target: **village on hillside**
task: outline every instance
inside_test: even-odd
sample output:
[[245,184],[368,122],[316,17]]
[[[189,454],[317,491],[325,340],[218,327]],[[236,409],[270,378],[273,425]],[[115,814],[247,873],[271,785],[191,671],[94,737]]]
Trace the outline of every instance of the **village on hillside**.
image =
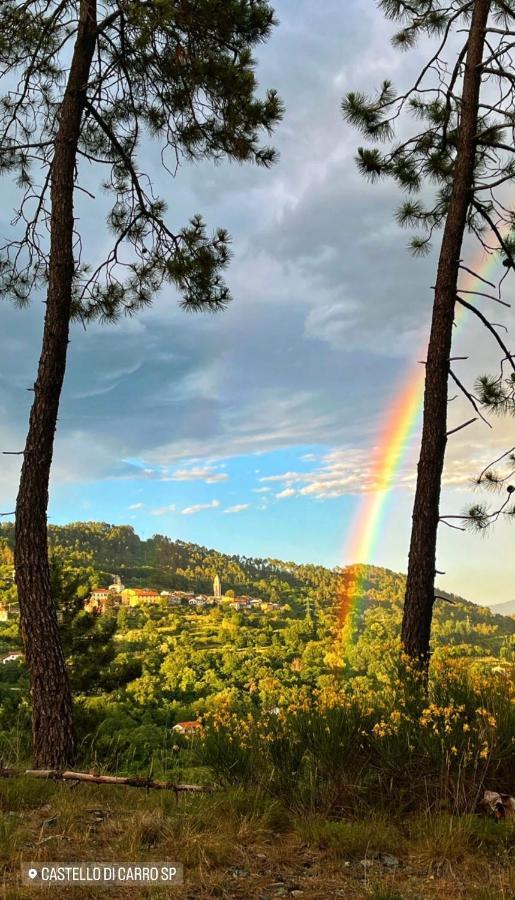
[[[165,605],[169,607],[180,606],[188,606],[196,609],[218,605],[237,611],[246,611],[263,612],[281,609],[281,604],[246,595],[234,596],[232,591],[223,594],[219,575],[214,578],[212,595],[200,593],[175,590],[171,591],[142,588],[127,588],[122,582],[120,576],[116,575],[112,584],[107,587],[94,588],[84,603],[84,609],[90,613],[101,615],[124,608],[135,608],[149,606]],[[6,603],[0,602],[0,622],[18,621],[19,617],[19,606],[17,602]]]
[[[170,607],[186,605],[195,608],[200,608],[219,605],[238,611],[263,611],[280,610],[281,604],[245,595],[233,597],[229,595],[216,596],[182,591],[162,591],[139,588],[125,588],[121,582],[105,588],[99,587],[93,590],[84,603],[84,608],[87,612],[101,615],[124,608],[134,608],[152,605],[166,605]],[[19,620],[19,605],[15,603],[0,603],[0,622],[9,622]]]
[[85,602],[84,607],[86,611],[100,615],[123,608],[134,608],[150,605],[164,604],[170,607],[186,605],[195,608],[200,608],[222,604],[228,608],[238,611],[250,610],[257,611],[279,610],[282,606],[278,603],[270,602],[245,595],[239,596],[232,596],[232,592],[224,596],[219,576],[214,578],[212,595],[181,591],[159,591],[151,589],[135,588],[125,588],[119,576],[114,576],[114,582],[107,588],[99,587],[93,590]]

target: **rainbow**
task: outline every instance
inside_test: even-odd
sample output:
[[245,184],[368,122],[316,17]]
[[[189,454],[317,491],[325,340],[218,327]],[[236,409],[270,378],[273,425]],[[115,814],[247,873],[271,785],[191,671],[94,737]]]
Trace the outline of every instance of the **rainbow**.
[[[372,472],[370,483],[362,495],[355,515],[349,525],[348,536],[344,546],[344,560],[351,562],[344,570],[340,601],[340,624],[344,641],[352,641],[355,630],[354,625],[363,605],[365,582],[365,566],[373,561],[382,534],[389,501],[397,484],[400,471],[413,448],[421,426],[424,399],[425,368],[421,362],[425,357],[425,347],[416,363],[412,364],[403,380],[401,389],[395,393],[393,402],[388,407],[372,453]],[[460,283],[461,289],[467,291],[487,291],[482,279],[489,280],[488,276],[499,266],[499,258],[496,254],[480,250],[469,268],[477,275],[468,274]],[[458,307],[456,321],[461,323],[468,312],[462,307]]]

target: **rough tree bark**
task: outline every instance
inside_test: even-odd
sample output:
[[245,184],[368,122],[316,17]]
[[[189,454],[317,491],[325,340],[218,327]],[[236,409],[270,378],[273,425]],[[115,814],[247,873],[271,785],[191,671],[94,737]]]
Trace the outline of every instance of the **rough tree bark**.
[[74,223],[73,208],[76,156],[87,86],[96,40],[96,0],[81,0],[79,25],[56,135],[51,177],[51,210],[48,285],[42,349],[30,418],[16,508],[15,543],[15,566],[20,608],[20,626],[29,674],[31,691],[34,765],[38,767],[60,768],[73,761],[74,747],[71,693],[60,638],[55,605],[51,594],[47,534],[48,487],[60,396],[64,378],[68,345],[74,270],[73,235]]
[[448,381],[460,257],[469,206],[472,198],[481,79],[481,66],[485,43],[485,33],[491,4],[490,0],[475,0],[471,22],[463,84],[461,115],[452,192],[440,253],[434,300],[432,323],[426,365],[423,429],[413,516],[407,583],[402,628],[402,642],[407,654],[425,669],[430,659],[430,638],[436,569],[436,551],[441,483],[447,440]]

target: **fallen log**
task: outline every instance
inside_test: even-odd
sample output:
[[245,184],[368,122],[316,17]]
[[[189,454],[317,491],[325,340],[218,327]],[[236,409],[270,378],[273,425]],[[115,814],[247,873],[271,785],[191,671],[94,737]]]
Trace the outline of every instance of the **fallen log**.
[[0,778],[30,777],[58,781],[68,781],[121,786],[172,791],[176,793],[211,793],[216,789],[211,785],[204,785],[177,783],[166,781],[161,781],[150,778],[134,776],[95,775],[90,773],[76,772],[68,770],[63,771],[50,769],[46,770],[17,770],[0,768]]

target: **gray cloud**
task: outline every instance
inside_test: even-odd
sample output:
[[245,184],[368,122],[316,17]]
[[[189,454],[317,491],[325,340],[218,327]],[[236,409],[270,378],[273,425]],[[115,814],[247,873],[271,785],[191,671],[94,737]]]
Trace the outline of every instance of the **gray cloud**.
[[[287,106],[286,118],[275,138],[282,157],[272,172],[223,164],[182,169],[174,180],[160,173],[155,148],[144,154],[178,226],[200,209],[211,227],[224,224],[232,231],[235,255],[227,276],[236,300],[223,315],[189,317],[177,308],[177,295],[170,288],[157,297],[152,309],[115,327],[92,326],[87,332],[74,325],[56,448],[54,482],[114,477],[164,477],[158,468],[181,467],[171,478],[217,483],[228,476],[208,467],[222,457],[312,443],[362,450],[374,440],[378,419],[389,404],[408,363],[419,350],[429,311],[434,260],[412,261],[405,251],[406,238],[393,222],[392,214],[399,197],[392,185],[368,186],[361,181],[352,162],[359,137],[343,123],[338,106],[344,91],[352,87],[372,89],[389,73],[406,84],[416,65],[416,55],[399,56],[385,44],[384,16],[366,0],[327,0],[322,4],[276,0],[281,25],[268,45],[261,49],[258,73],[261,85],[276,85]],[[22,312],[2,304],[2,357],[0,361],[1,449],[22,448],[39,349],[43,307],[36,297],[31,308]],[[3,458],[0,493],[3,504],[14,498],[19,459]],[[96,253],[106,241],[99,235],[97,207],[83,200],[86,236]],[[477,372],[476,358],[467,371],[471,380]],[[130,461],[145,460],[148,472]],[[462,407],[452,407],[458,418]]]

